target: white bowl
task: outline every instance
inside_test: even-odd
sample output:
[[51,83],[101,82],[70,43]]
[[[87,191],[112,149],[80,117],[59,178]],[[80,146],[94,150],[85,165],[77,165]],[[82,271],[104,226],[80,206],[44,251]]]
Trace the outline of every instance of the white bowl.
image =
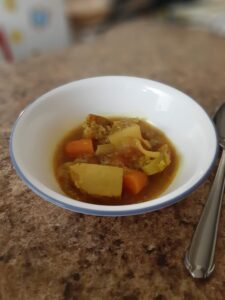
[[[11,134],[10,145],[11,158],[16,171],[26,184],[37,194],[44,199],[57,205],[77,212],[96,215],[113,216],[138,214],[159,209],[175,203],[185,197],[199,185],[208,175],[215,160],[217,152],[217,136],[213,125],[210,119],[203,109],[193,100],[188,96],[173,88],[157,82],[140,78],[120,76],[106,76],[86,79],[70,83],[55,89],[40,97],[26,108],[20,115],[15,124]],[[140,117],[145,119],[159,128],[170,138],[181,156],[180,168],[175,179],[165,192],[157,198],[146,202],[128,205],[108,206],[91,204],[72,199],[64,194],[56,181],[53,171],[53,154],[57,144],[68,131],[83,121],[89,113],[108,115]]]

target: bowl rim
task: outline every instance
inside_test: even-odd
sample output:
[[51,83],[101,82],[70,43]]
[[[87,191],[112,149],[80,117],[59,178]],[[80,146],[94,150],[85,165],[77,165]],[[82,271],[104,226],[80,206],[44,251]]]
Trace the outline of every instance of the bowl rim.
[[[130,76],[112,75],[104,76],[91,77],[73,81],[55,88],[42,95],[27,105],[23,111],[21,111],[12,128],[10,136],[9,147],[10,157],[14,168],[17,174],[32,191],[43,199],[63,208],[76,212],[92,215],[103,216],[123,216],[140,214],[160,209],[174,204],[183,199],[198,187],[209,175],[217,158],[219,146],[217,132],[214,124],[207,113],[199,103],[186,94],[175,88],[163,83],[145,78]],[[183,185],[174,191],[166,195],[160,196],[158,198],[134,204],[122,205],[103,205],[88,203],[73,199],[65,195],[63,195],[53,191],[49,188],[46,189],[53,195],[50,195],[43,191],[40,187],[46,187],[39,183],[39,187],[26,177],[17,163],[14,153],[13,144],[15,131],[19,122],[25,113],[31,109],[35,105],[44,100],[46,96],[53,95],[59,91],[73,85],[92,80],[101,80],[106,78],[112,79],[141,80],[145,80],[150,84],[157,85],[158,89],[160,87],[168,89],[186,97],[186,99],[199,108],[205,115],[214,133],[215,140],[214,149],[214,153],[207,169],[192,186],[185,190],[184,185]],[[179,194],[176,193],[180,189],[184,190],[184,191]],[[160,199],[165,201],[157,203]],[[62,199],[61,200],[57,199],[57,196]],[[175,196],[172,194],[178,194]]]

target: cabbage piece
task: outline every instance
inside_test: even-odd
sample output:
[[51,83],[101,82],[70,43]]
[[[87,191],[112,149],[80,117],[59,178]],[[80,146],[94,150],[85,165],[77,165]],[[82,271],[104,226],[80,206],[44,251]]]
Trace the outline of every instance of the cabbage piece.
[[141,141],[144,146],[148,149],[151,149],[151,145],[150,141],[143,138],[142,137]]
[[156,158],[160,156],[160,152],[156,151],[151,151],[144,149],[144,148],[141,143],[140,140],[136,139],[134,139],[134,142],[137,149],[143,154],[148,157],[152,158]]
[[136,138],[126,137],[121,142],[117,144],[115,148],[120,152],[124,152],[128,151],[129,148],[133,148],[136,149],[142,154],[147,157],[152,158],[156,158],[160,156],[160,152],[158,151],[151,151],[144,149],[140,140]]
[[171,155],[170,150],[167,144],[165,144],[159,149],[160,153],[160,156],[152,160],[148,161],[148,163],[142,166],[142,170],[148,175],[153,175],[162,172],[171,162]]
[[123,170],[122,168],[111,166],[107,166],[94,164],[82,163],[78,163],[70,166],[70,174],[73,181],[76,187],[81,190],[91,195],[99,196],[116,197],[120,197],[122,192]]
[[157,173],[162,172],[167,166],[164,160],[160,157],[155,159],[154,159],[148,163],[149,164],[143,166],[142,168],[144,172],[148,175],[153,175]]
[[166,164],[169,165],[171,162],[171,151],[168,145],[166,144],[165,144],[159,148],[159,151],[163,154],[163,158],[164,158]]
[[111,144],[101,144],[103,145],[98,145],[96,150],[95,153],[97,155],[103,155],[111,153],[115,150],[115,147]]

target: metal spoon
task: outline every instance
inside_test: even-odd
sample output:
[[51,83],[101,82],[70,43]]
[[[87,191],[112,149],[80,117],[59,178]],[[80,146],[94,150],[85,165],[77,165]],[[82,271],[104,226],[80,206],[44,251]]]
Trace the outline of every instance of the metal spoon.
[[195,232],[193,236],[191,244],[189,249],[187,250],[185,258],[185,265],[192,277],[197,278],[205,278],[209,277],[213,270],[215,266],[214,261],[214,257],[220,213],[221,209],[224,191],[225,167],[225,102],[218,110],[214,116],[214,120],[218,134],[219,144],[223,150],[218,169],[212,186],[205,206]]

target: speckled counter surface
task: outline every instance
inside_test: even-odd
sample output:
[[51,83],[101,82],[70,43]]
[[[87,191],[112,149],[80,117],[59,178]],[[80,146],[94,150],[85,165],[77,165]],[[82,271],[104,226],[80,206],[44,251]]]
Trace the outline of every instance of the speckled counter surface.
[[225,99],[225,40],[208,33],[154,23],[148,20],[138,20],[115,28],[92,42],[78,46],[58,54],[44,56],[11,66],[0,66],[0,121],[1,125],[0,174],[0,300],[72,299],[87,300],[116,299],[126,300],[151,299],[158,300],[225,299],[225,212],[223,208],[216,254],[216,268],[211,278],[205,281],[193,280],[187,273],[183,265],[184,254],[204,204],[206,196],[213,178],[213,173],[200,188],[178,204],[153,213],[130,217],[108,218],[81,215],[64,210],[44,201],[35,195],[22,183],[13,170],[9,159],[8,142],[9,130],[17,115],[27,104],[46,91],[66,82],[85,77],[108,74],[126,74],[145,77],[161,81],[172,85],[191,95],[210,113]]

